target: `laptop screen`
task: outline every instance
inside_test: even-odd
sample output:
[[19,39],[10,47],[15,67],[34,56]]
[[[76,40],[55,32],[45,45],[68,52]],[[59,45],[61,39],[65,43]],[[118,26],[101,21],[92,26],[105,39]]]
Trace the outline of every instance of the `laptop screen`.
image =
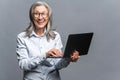
[[88,52],[90,45],[93,35],[93,32],[91,32],[89,33],[74,34],[70,34],[68,37],[68,38],[65,49],[63,57],[65,58],[69,58],[75,49],[76,50],[78,51],[80,56],[83,55],[89,54],[88,53]]

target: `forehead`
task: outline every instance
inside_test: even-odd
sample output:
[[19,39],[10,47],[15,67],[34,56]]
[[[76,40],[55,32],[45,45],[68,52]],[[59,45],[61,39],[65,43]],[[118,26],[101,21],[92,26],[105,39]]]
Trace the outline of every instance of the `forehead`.
[[35,11],[42,12],[48,12],[48,8],[47,7],[43,5],[38,5],[40,6],[36,6],[34,9],[34,13]]

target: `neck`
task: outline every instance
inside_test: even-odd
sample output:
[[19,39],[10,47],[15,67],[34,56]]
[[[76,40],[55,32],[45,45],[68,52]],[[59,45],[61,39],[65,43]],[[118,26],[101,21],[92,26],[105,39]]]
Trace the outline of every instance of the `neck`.
[[44,33],[44,29],[35,29],[35,33],[40,36],[41,35]]

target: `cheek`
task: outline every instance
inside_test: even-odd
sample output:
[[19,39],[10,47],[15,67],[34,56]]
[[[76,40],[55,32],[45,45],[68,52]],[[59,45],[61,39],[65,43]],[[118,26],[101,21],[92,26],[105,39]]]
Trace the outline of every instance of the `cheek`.
[[33,18],[33,22],[37,21],[37,18]]
[[37,25],[37,21],[35,20],[33,20],[33,24],[36,25]]
[[48,22],[48,20],[46,18],[43,23],[44,27]]
[[48,20],[45,20],[46,25],[48,22]]

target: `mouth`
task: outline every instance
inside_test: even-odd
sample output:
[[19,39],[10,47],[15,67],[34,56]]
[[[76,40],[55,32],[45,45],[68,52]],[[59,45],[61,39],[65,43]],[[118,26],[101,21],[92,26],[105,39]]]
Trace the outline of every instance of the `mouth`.
[[44,20],[39,20],[36,22],[40,25],[42,25],[44,22]]

